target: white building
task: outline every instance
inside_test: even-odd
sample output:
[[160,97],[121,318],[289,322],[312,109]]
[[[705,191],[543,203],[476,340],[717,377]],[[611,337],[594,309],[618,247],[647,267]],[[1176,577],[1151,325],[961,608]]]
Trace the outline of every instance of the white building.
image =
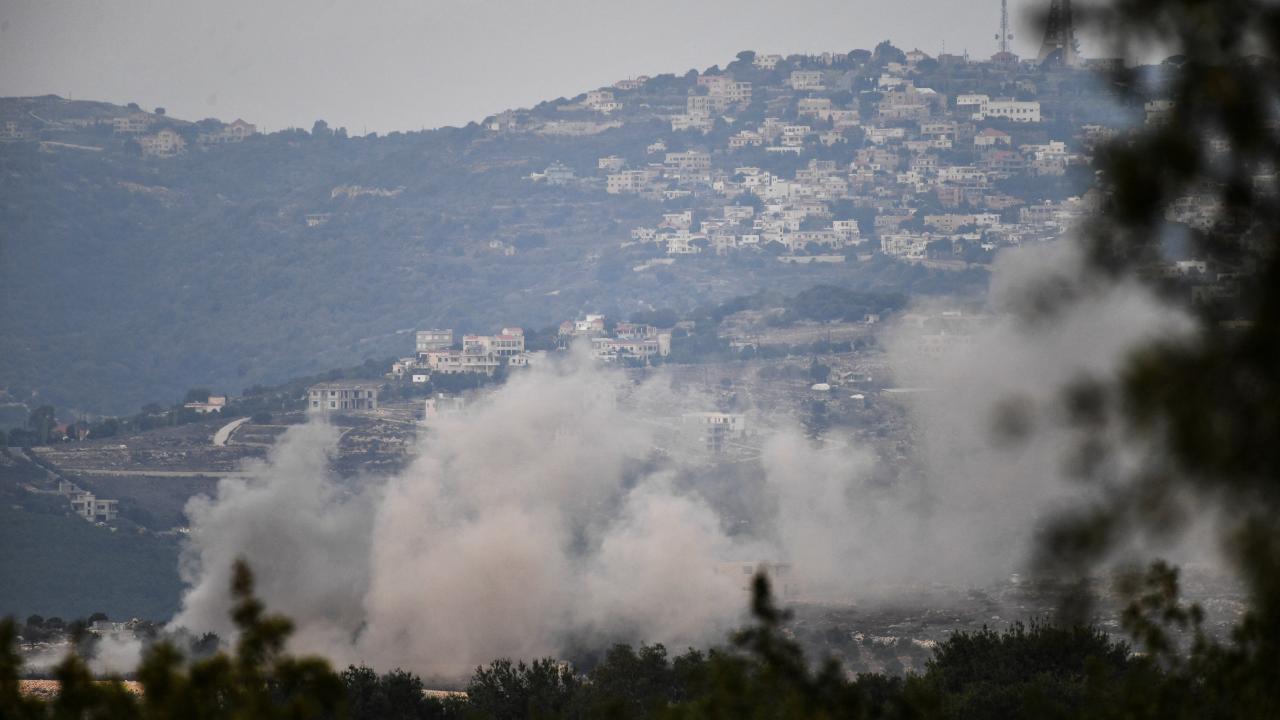
[[649,169],[628,170],[608,175],[606,181],[606,191],[611,194],[634,194],[643,192],[653,184],[657,177],[657,172]]
[[742,438],[746,432],[746,417],[741,414],[713,412],[695,412],[682,415],[682,425],[688,433],[692,433],[692,438],[709,452],[720,453],[724,451],[728,441]]
[[375,411],[378,407],[378,395],[383,383],[373,381],[350,380],[319,383],[308,388],[308,413],[326,417],[332,414],[357,412],[362,413]]
[[499,334],[490,336],[468,335],[463,338],[463,353],[481,354],[488,353],[499,357],[508,358],[521,355],[525,349],[525,340],[522,328],[503,328]]
[[416,331],[416,352],[421,354],[429,351],[436,350],[446,349],[453,344],[453,329],[430,329]]
[[1039,123],[1041,119],[1041,107],[1039,101],[1021,101],[1009,99],[997,99],[988,101],[982,105],[979,113],[983,119],[994,118],[1006,118],[1015,122],[1026,123]]
[[665,154],[664,165],[670,168],[678,170],[688,170],[703,171],[711,169],[711,157],[709,153],[695,150],[681,152],[670,152]]
[[792,88],[797,91],[820,90],[824,89],[823,78],[823,71],[796,70],[791,73],[789,79],[789,83]]
[[164,158],[176,156],[185,150],[186,142],[183,138],[171,129],[165,128],[152,135],[140,137],[138,141],[141,146],[143,155],[149,157],[157,157]]
[[773,70],[783,59],[782,55],[774,54],[756,55],[752,63],[755,67],[767,70]]
[[428,425],[445,416],[460,414],[465,408],[465,402],[463,398],[458,396],[449,396],[438,392],[435,396],[425,398],[422,424]]
[[602,157],[598,158],[597,165],[597,169],[609,172],[620,172],[626,164],[624,158],[614,155],[610,156]]

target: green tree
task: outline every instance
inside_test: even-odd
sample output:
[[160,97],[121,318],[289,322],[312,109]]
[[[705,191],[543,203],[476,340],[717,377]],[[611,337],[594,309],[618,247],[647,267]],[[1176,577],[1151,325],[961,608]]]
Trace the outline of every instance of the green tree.
[[31,411],[27,421],[27,428],[34,434],[36,444],[42,444],[47,443],[57,423],[55,407],[49,405],[42,405]]
[[476,670],[467,688],[470,709],[481,717],[503,720],[537,717],[552,717],[565,713],[580,681],[568,666],[550,658],[543,658],[528,664],[501,658]]
[[[1280,716],[1280,578],[1280,316],[1280,206],[1273,168],[1280,164],[1280,67],[1280,6],[1259,0],[1117,0],[1090,16],[1110,36],[1115,54],[1131,56],[1156,45],[1180,56],[1159,69],[1159,96],[1174,102],[1167,122],[1153,123],[1099,153],[1104,209],[1088,229],[1088,259],[1097,275],[1146,282],[1196,320],[1192,333],[1153,342],[1133,353],[1118,381],[1084,380],[1068,389],[1067,404],[1084,437],[1077,466],[1106,495],[1104,500],[1060,517],[1044,538],[1044,566],[1053,572],[1086,576],[1112,551],[1141,535],[1174,535],[1206,507],[1221,507],[1223,540],[1249,591],[1249,609],[1227,642],[1205,639],[1199,609],[1179,602],[1177,570],[1160,564],[1123,586],[1133,597],[1124,621],[1142,649],[1160,658],[1174,676],[1164,695],[1147,697],[1151,714],[1172,717],[1230,712],[1235,718]],[[1169,285],[1159,280],[1166,209],[1187,196],[1222,204],[1211,227],[1192,232],[1193,251],[1214,269],[1213,279]],[[1051,316],[1063,304],[1096,290],[1097,276],[1080,278],[1074,287],[1043,290],[1041,308]],[[1123,435],[1150,448],[1134,471],[1119,469],[1114,439]],[[1125,71],[1114,84],[1130,102],[1141,103],[1151,88],[1138,71]],[[1178,638],[1191,634],[1189,647]]]
[[208,388],[192,388],[187,390],[183,403],[202,403],[207,402],[212,393]]
[[14,647],[17,625],[10,619],[0,620],[0,718],[114,718],[124,720],[151,718],[238,718],[271,719],[331,718],[344,713],[344,683],[323,658],[293,658],[282,651],[293,625],[285,618],[265,613],[262,603],[253,596],[253,577],[246,563],[239,561],[233,571],[232,592],[236,602],[231,613],[240,636],[232,654],[218,653],[185,665],[183,655],[171,642],[159,642],[148,648],[135,675],[144,689],[140,697],[132,695],[118,682],[95,682],[84,659],[73,651],[53,673],[60,684],[58,696],[49,705],[22,697],[17,687],[22,662]]

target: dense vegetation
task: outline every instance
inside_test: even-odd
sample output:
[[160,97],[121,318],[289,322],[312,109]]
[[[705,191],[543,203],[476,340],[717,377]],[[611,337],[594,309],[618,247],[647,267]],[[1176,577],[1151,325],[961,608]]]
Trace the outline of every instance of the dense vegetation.
[[0,492],[0,552],[0,607],[7,611],[36,612],[72,618],[91,608],[119,617],[165,618],[177,610],[182,587],[178,572],[179,541],[146,533],[113,532],[66,514],[66,499],[59,497],[46,513],[32,507],[32,494],[22,493],[23,510],[12,504],[6,493]]
[[17,625],[9,619],[0,624],[0,717],[22,720],[51,717],[155,718],[348,718],[358,720],[452,718],[942,718],[1265,717],[1266,699],[1234,696],[1239,666],[1201,644],[1193,655],[1194,676],[1185,667],[1161,665],[1160,656],[1142,656],[1094,628],[1017,624],[1005,631],[959,632],[940,645],[924,673],[903,678],[872,674],[849,677],[833,662],[815,664],[780,628],[785,615],[772,604],[766,579],[757,577],[753,603],[755,624],[735,634],[729,646],[671,656],[663,646],[615,646],[585,672],[547,658],[529,663],[500,659],[476,669],[463,695],[428,694],[421,678],[399,669],[382,674],[362,665],[336,674],[321,658],[293,658],[282,650],[292,627],[286,618],[268,615],[252,594],[252,577],[242,563],[234,575],[234,618],[240,634],[233,652],[200,657],[184,666],[184,655],[170,639],[152,643],[136,673],[143,692],[136,697],[117,684],[92,682],[84,660],[73,652],[54,670],[62,691],[50,704],[22,697],[17,687],[22,664],[13,647]]

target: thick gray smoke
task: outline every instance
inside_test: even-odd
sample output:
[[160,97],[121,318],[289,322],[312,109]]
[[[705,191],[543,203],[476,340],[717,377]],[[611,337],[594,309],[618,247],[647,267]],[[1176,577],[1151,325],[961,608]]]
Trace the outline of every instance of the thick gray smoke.
[[[835,442],[816,447],[797,430],[784,429],[763,441],[765,489],[774,502],[755,538],[734,535],[703,497],[676,480],[681,454],[660,458],[670,422],[653,414],[665,406],[667,419],[700,407],[659,380],[631,388],[620,371],[600,368],[582,356],[519,374],[464,414],[445,417],[421,438],[417,458],[405,472],[385,482],[341,483],[330,476],[326,465],[337,437],[335,429],[318,423],[289,430],[267,461],[251,467],[254,480],[221,482],[215,498],[193,501],[189,509],[192,532],[183,573],[190,586],[175,625],[228,633],[228,568],[236,555],[250,558],[267,604],[297,621],[295,648],[383,668],[402,666],[432,676],[458,676],[495,657],[557,655],[576,644],[622,639],[660,641],[676,647],[720,641],[746,610],[741,577],[715,572],[721,562],[792,562],[797,583],[823,597],[854,597],[871,587],[917,581],[981,582],[1021,568],[1040,512],[1082,492],[1061,471],[1069,440],[1060,432],[1038,432],[1013,449],[991,443],[992,408],[1009,397],[1048,408],[1060,386],[1085,372],[1106,376],[1133,344],[1182,328],[1179,318],[1136,287],[1119,286],[1073,306],[1056,323],[1028,324],[1005,314],[928,353],[921,351],[924,332],[907,321],[892,337],[889,357],[902,385],[934,388],[909,402],[923,456],[922,469],[891,485],[874,479],[875,455],[868,449]],[[1079,273],[1078,256],[1061,248],[1006,253],[993,274],[992,307],[1003,312],[1023,301],[1021,291],[1050,268]]]
[[744,605],[737,579],[714,573],[718,562],[759,560],[762,549],[730,540],[713,510],[696,496],[673,490],[670,471],[644,471],[639,465],[654,452],[656,427],[618,405],[622,374],[595,368],[587,358],[575,357],[563,366],[522,373],[464,414],[445,418],[429,431],[409,469],[378,488],[358,493],[341,490],[325,468],[337,432],[322,423],[290,429],[266,463],[253,468],[254,480],[222,482],[216,498],[191,503],[192,535],[185,572],[191,587],[175,625],[227,632],[227,569],[234,556],[245,555],[262,578],[260,592],[272,607],[291,616],[298,625],[297,648],[384,667],[405,666],[430,675],[459,674],[492,657],[555,655],[569,638],[641,638],[681,645],[717,639],[738,618]]

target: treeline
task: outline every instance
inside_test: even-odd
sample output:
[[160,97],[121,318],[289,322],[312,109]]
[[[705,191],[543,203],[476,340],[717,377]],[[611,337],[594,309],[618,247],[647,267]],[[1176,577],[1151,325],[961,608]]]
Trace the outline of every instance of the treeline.
[[[1247,651],[1257,632],[1242,624],[1231,646],[1218,646],[1198,633],[1188,656],[1180,656],[1162,630],[1188,618],[1176,605],[1176,575],[1172,596],[1134,606],[1125,617],[1126,628],[1149,642],[1142,654],[1096,628],[1015,624],[1005,631],[958,632],[938,647],[923,673],[899,677],[870,673],[850,676],[834,660],[816,664],[782,628],[788,615],[773,605],[765,577],[755,579],[752,625],[734,635],[727,646],[671,656],[663,645],[615,645],[585,673],[549,658],[526,663],[502,658],[475,670],[464,693],[430,693],[420,677],[400,669],[381,674],[367,667],[349,667],[339,674],[321,657],[294,658],[283,651],[292,626],[286,618],[268,614],[253,594],[253,580],[246,565],[238,563],[233,574],[234,620],[239,634],[234,649],[193,659],[168,640],[150,645],[135,675],[143,690],[135,696],[118,683],[95,683],[82,656],[73,652],[53,672],[61,687],[56,699],[46,702],[20,695],[21,659],[15,648],[17,626],[11,619],[0,622],[0,717],[27,720],[50,718],[347,718],[351,720],[459,718],[1158,718],[1275,717],[1274,668],[1252,661]],[[1170,579],[1165,569],[1155,568],[1151,580],[1160,587]]]

